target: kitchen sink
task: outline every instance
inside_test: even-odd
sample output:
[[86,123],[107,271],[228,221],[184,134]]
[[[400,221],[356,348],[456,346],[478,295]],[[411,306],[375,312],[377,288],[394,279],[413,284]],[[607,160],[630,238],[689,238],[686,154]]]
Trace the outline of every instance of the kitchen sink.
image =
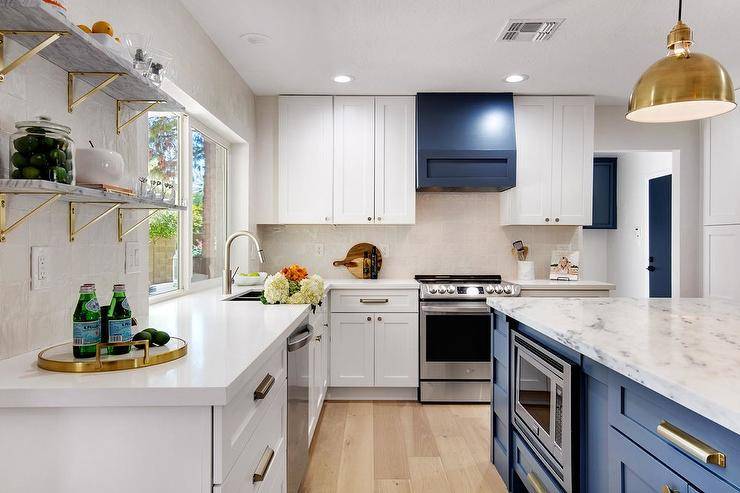
[[225,301],[259,301],[264,291],[260,290],[261,291],[249,291],[228,299]]

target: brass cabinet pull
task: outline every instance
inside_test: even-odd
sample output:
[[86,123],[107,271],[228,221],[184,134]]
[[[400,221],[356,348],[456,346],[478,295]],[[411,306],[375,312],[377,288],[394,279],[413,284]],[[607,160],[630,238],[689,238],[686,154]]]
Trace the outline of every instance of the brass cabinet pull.
[[322,338],[322,335],[319,335],[315,337],[315,341],[317,342],[321,342]]
[[360,302],[364,304],[384,304],[389,302],[389,299],[382,299],[366,298],[362,298],[361,297]]
[[657,433],[669,442],[681,450],[700,461],[707,464],[713,464],[723,468],[726,467],[726,455],[668,422],[664,420],[657,426]]
[[383,320],[381,316],[378,316],[377,320],[380,322],[382,322],[382,320]]
[[677,493],[677,490],[675,490],[664,484],[661,489],[661,493]]
[[263,379],[254,392],[254,400],[258,400],[263,399],[267,396],[275,382],[275,378],[270,374],[268,373]]
[[530,471],[527,475],[527,479],[530,484],[536,493],[548,493],[547,490],[534,472]]
[[269,470],[271,464],[274,457],[274,450],[267,446],[263,454],[253,475],[253,483],[255,483],[263,481]]

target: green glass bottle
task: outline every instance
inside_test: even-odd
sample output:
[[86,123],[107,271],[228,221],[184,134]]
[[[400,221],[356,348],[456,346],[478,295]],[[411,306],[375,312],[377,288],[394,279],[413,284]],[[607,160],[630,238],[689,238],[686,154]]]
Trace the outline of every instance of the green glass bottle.
[[80,287],[79,298],[73,317],[73,354],[75,358],[87,358],[94,357],[96,353],[96,346],[101,340],[101,319],[100,308],[95,293],[95,286],[91,284],[85,284]]
[[[107,332],[107,342],[127,342],[132,340],[132,314],[126,296],[124,284],[115,284],[113,290],[113,296],[107,314],[108,323]],[[114,354],[118,355],[131,352],[131,346],[108,347],[108,354]]]

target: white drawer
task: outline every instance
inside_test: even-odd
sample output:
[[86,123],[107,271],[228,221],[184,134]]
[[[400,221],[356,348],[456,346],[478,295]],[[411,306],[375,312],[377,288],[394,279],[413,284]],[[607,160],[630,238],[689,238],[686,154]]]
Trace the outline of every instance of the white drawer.
[[[285,348],[281,348],[273,353],[268,360],[253,377],[226,406],[214,407],[213,420],[213,433],[214,437],[213,456],[213,483],[218,484],[223,482],[247,443],[253,435],[260,420],[274,400],[278,399],[278,392],[286,380],[286,365],[287,352]],[[269,375],[274,378],[274,383],[264,398],[256,398],[255,392]]]
[[[283,381],[279,388],[275,388],[275,398],[260,421],[254,434],[238,457],[234,465],[223,484],[214,486],[213,493],[245,493],[262,491],[266,493],[281,490],[275,489],[285,484],[287,476],[286,463],[287,411],[287,382]],[[255,481],[254,475],[259,470],[261,465],[265,465],[261,472],[265,472],[262,480]],[[272,459],[268,462],[261,462],[268,457],[272,450]]]
[[356,290],[331,290],[331,311],[336,313],[347,312],[401,312],[414,313],[418,312],[418,290],[409,289],[369,290]]

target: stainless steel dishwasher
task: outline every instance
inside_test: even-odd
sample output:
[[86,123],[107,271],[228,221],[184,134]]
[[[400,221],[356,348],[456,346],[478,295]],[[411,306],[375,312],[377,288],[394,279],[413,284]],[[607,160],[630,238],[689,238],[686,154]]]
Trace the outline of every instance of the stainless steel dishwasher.
[[307,319],[288,337],[287,343],[288,359],[288,386],[287,391],[288,397],[287,420],[287,479],[288,493],[294,493],[299,490],[308,462],[308,425],[309,403],[309,342],[314,332]]

